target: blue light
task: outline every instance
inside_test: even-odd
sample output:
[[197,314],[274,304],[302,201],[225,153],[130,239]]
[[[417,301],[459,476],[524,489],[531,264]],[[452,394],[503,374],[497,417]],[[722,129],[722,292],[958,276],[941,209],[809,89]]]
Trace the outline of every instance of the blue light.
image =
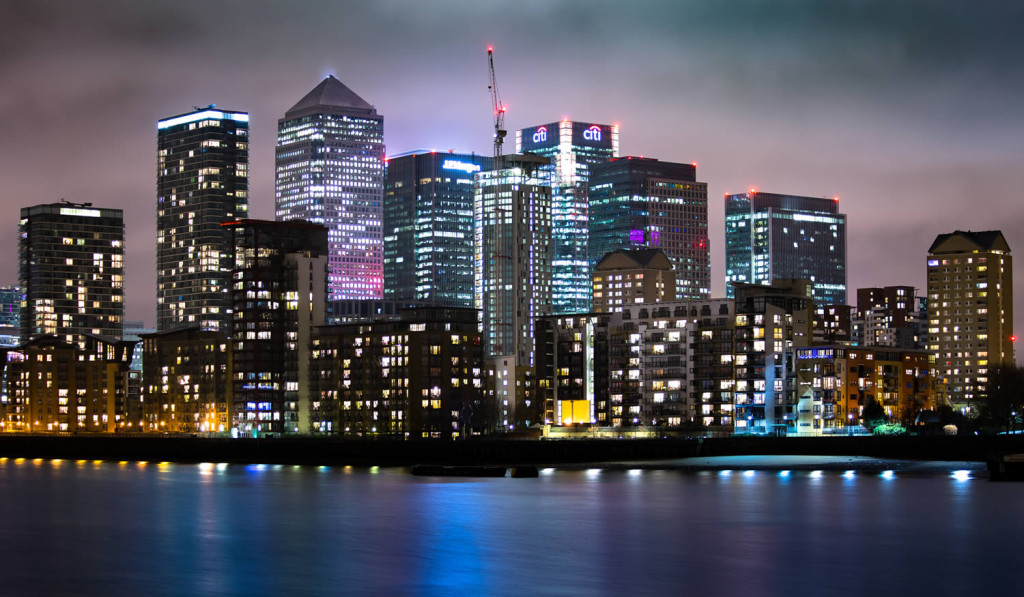
[[217,110],[205,110],[203,111],[185,115],[165,120],[158,121],[158,129],[162,129],[207,119],[226,120],[233,120],[239,122],[249,122],[249,115],[246,113],[227,113]]
[[779,471],[778,476],[784,478],[788,478],[790,475],[790,471],[788,470],[782,470],[784,471]]
[[445,160],[442,165],[442,169],[463,171],[467,173],[473,173],[481,171],[482,167],[477,164],[469,163],[456,160]]
[[880,474],[883,479],[890,480],[894,479],[895,477],[894,471],[890,470],[887,470]]
[[967,482],[970,478],[970,470],[958,470],[951,473],[951,477],[955,480],[959,482]]

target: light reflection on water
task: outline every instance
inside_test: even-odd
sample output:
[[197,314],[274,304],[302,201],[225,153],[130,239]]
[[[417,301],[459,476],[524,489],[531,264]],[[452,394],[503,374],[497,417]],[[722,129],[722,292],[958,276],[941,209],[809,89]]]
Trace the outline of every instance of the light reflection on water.
[[0,495],[6,514],[0,518],[0,561],[4,561],[4,594],[340,594],[503,595],[651,594],[756,595],[842,594],[911,594],[930,588],[937,593],[994,594],[1024,582],[1015,547],[1024,522],[1020,509],[1021,485],[992,483],[967,471],[930,475],[836,471],[730,471],[695,473],[635,469],[627,471],[545,469],[537,479],[437,479],[409,476],[406,470],[256,465],[76,462],[0,459]]

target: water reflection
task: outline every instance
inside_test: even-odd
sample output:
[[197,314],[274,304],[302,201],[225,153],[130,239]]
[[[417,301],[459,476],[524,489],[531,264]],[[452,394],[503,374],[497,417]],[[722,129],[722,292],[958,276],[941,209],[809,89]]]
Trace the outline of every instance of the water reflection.
[[771,595],[829,594],[911,594],[936,588],[940,593],[1015,594],[1010,587],[1024,581],[1015,550],[1003,548],[1024,530],[1016,485],[989,483],[964,470],[930,476],[842,471],[729,471],[692,474],[655,471],[546,471],[537,479],[436,479],[413,477],[400,470],[214,464],[77,464],[0,459],[0,490],[8,516],[0,517],[0,556],[6,564],[4,594],[31,594],[43,577],[54,594],[137,594],[144,585],[146,594],[492,594],[496,595],[639,594]]

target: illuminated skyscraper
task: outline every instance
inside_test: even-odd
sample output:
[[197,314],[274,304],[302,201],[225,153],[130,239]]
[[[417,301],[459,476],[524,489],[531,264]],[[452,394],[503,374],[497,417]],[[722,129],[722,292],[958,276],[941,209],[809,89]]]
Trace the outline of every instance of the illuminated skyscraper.
[[838,212],[838,199],[819,198],[769,193],[752,190],[744,194],[725,195],[726,276],[727,296],[733,296],[732,282],[767,285],[777,280],[807,279],[812,282],[812,296],[815,301],[833,304],[846,304],[847,296],[846,273],[846,215]]
[[248,216],[248,113],[218,110],[212,106],[158,121],[157,215],[157,328],[161,331],[186,327],[226,331],[231,319],[227,290],[230,279],[230,237],[219,225],[225,221]]
[[474,211],[474,227],[475,307],[482,310],[484,356],[494,365],[495,396],[498,402],[499,425],[506,430],[536,423],[543,412],[538,401],[533,398],[536,389],[532,374],[534,365],[534,325],[537,317],[550,314],[552,278],[551,190],[545,167],[550,164],[547,158],[528,154],[503,156],[501,169],[479,172],[476,176]]
[[675,268],[677,298],[699,300],[710,297],[710,251],[708,241],[707,183],[696,181],[696,165],[665,162],[649,158],[623,157],[593,166],[589,183],[589,257],[593,266],[609,252],[622,249],[661,248],[671,260]]
[[384,201],[384,298],[402,301],[417,301],[452,307],[472,308],[474,303],[473,221],[474,173],[491,169],[492,158],[488,156],[427,151],[421,151],[389,157],[387,166]]
[[21,208],[19,249],[20,267],[19,284],[26,294],[21,307],[21,342],[25,344],[41,335],[53,335],[65,342],[84,347],[86,334],[101,335],[120,340],[122,336],[124,312],[124,226],[122,209],[93,208],[91,204],[55,203]]
[[928,350],[937,354],[938,377],[944,381],[949,402],[967,414],[978,415],[976,401],[988,381],[993,367],[1013,364],[1013,284],[1011,251],[1000,230],[978,231],[959,231],[938,235],[928,251],[927,261]]
[[619,155],[619,129],[617,125],[562,121],[516,131],[516,152],[531,152],[551,159],[552,218],[553,240],[553,314],[585,313],[589,311],[591,301],[590,280],[592,264],[588,258],[588,182],[593,165],[606,162]]
[[278,136],[276,152],[276,220],[304,220],[326,226],[329,231],[329,254],[328,277],[329,299],[379,299],[383,297],[383,234],[382,230],[384,169],[383,118],[374,108],[332,75],[325,79],[290,109],[278,123]]

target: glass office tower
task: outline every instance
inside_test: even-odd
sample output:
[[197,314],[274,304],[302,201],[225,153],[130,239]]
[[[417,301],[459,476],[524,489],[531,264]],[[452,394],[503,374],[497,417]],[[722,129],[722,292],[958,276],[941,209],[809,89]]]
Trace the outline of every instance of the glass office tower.
[[248,114],[217,109],[212,106],[158,121],[157,211],[157,329],[161,331],[185,327],[227,331],[231,319],[227,290],[230,279],[230,238],[220,226],[221,222],[248,217]]
[[562,120],[558,122],[522,129],[516,132],[516,152],[530,152],[549,158],[551,162],[550,168],[552,199],[553,255],[553,280],[552,297],[554,314],[584,313],[590,311],[591,297],[591,264],[587,254],[588,236],[588,183],[591,168],[597,164],[604,163],[619,154],[619,126]]
[[732,282],[768,285],[776,280],[805,279],[812,281],[812,296],[818,303],[847,304],[846,263],[846,215],[838,212],[838,198],[818,198],[760,192],[753,189],[745,194],[725,195],[726,282],[727,296],[733,296]]
[[384,294],[386,299],[432,303],[445,306],[472,308],[474,303],[473,221],[474,173],[491,170],[492,157],[479,155],[428,151],[417,151],[390,157],[387,162],[384,198]]
[[696,165],[661,161],[649,158],[623,157],[592,167],[589,185],[589,258],[594,266],[608,253],[621,249],[661,248],[672,261],[676,274],[676,295],[678,299],[702,300],[710,297],[710,251],[708,242],[707,183],[696,181]]
[[325,79],[297,103],[279,120],[276,154],[276,219],[280,221],[304,220],[326,226],[329,231],[328,286],[330,300],[357,299],[381,299],[383,295],[383,235],[382,231],[384,166],[383,117],[373,107],[332,75]]

